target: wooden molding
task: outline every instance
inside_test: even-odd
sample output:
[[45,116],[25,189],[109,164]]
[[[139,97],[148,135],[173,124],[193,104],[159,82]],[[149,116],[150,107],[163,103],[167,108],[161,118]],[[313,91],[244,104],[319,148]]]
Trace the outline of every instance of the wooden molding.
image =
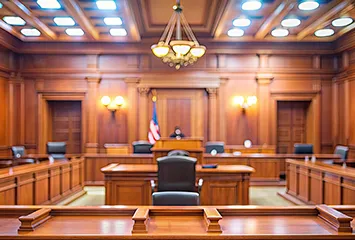
[[124,81],[128,84],[136,84],[140,82],[140,78],[136,77],[133,77],[129,78],[125,78]]
[[216,208],[204,208],[204,218],[206,227],[206,231],[212,233],[210,232],[216,233],[220,233],[222,232],[221,227],[219,224],[219,220],[223,219],[222,218],[222,217]]
[[100,83],[102,79],[97,77],[86,77],[85,79],[90,83]]
[[274,79],[274,78],[273,74],[268,74],[264,73],[262,74],[257,74],[256,79],[257,83],[260,85],[266,85],[271,83]]
[[320,205],[316,207],[319,212],[318,216],[322,219],[330,226],[335,230],[338,232],[352,232],[351,221],[354,220],[350,217],[326,205]]
[[51,213],[51,209],[49,208],[43,208],[41,209],[36,211],[26,216],[23,216],[19,217],[19,222],[20,220],[21,224],[18,230],[18,232],[27,232],[34,231],[34,229],[44,223],[51,218],[50,211]]
[[132,233],[147,233],[148,231],[148,226],[147,224],[149,216],[149,208],[138,208],[135,212],[132,218],[132,219],[134,222]]

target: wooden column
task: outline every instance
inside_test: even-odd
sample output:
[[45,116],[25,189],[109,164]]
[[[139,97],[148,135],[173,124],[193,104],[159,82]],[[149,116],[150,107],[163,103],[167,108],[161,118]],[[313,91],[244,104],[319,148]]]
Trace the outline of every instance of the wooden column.
[[138,133],[137,129],[138,125],[138,121],[137,117],[138,113],[138,102],[137,85],[139,82],[139,78],[125,78],[125,82],[126,82],[128,88],[127,93],[127,112],[128,132],[128,144],[131,144],[133,141],[138,140]]
[[209,124],[208,122],[209,130],[209,137],[208,141],[216,141],[217,139],[217,88],[207,88],[208,96],[209,110],[208,114],[209,118]]
[[258,144],[261,145],[265,143],[267,144],[271,144],[271,136],[270,129],[271,124],[270,111],[270,83],[272,82],[273,78],[272,74],[257,74],[256,78],[258,85]]
[[87,125],[87,135],[86,152],[89,153],[97,153],[98,149],[98,131],[97,110],[97,104],[99,100],[98,91],[98,87],[101,80],[101,78],[95,77],[87,77],[86,79],[88,83],[88,89],[87,100],[88,104]]
[[338,126],[339,118],[339,109],[338,86],[337,79],[338,78],[334,77],[332,83],[332,104],[333,102],[332,109],[332,120],[333,124],[332,125],[333,147],[334,147],[338,144],[339,138],[339,130]]
[[9,79],[8,84],[8,142],[9,146],[18,145],[24,145],[25,140],[24,139],[25,131],[24,126],[25,128],[25,107],[24,86],[24,82],[22,77],[18,74],[12,73]]
[[150,88],[146,87],[140,87],[139,89],[138,87],[139,95],[139,119],[138,123],[139,125],[139,140],[147,140],[148,136],[149,123],[148,114],[148,102],[149,104],[148,94],[150,90]]
[[228,80],[228,78],[220,78],[220,84],[218,97],[219,101],[219,140],[225,142],[226,144],[227,139],[226,132],[227,134],[226,127],[227,123],[226,118],[226,107],[227,101],[225,97],[226,93],[226,84]]
[[[349,78],[346,74],[346,76],[344,79],[344,110],[345,108],[344,114],[344,118],[345,144],[349,144],[350,132],[350,85]],[[349,68],[350,62],[349,53],[347,52],[343,52],[342,57],[342,65],[344,69],[345,70]]]

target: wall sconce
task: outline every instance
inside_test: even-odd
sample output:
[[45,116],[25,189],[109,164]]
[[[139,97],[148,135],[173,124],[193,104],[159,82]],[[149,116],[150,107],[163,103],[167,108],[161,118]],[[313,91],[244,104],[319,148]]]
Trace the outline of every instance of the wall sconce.
[[124,102],[124,98],[121,96],[116,96],[116,97],[112,102],[111,99],[109,96],[103,96],[101,99],[101,103],[109,110],[113,112],[120,109],[123,106]]
[[234,101],[233,99],[234,104],[238,105],[244,109],[244,110],[251,106],[256,104],[257,102],[257,97],[255,96],[249,96],[245,98],[246,97],[241,96],[238,96],[234,97]]

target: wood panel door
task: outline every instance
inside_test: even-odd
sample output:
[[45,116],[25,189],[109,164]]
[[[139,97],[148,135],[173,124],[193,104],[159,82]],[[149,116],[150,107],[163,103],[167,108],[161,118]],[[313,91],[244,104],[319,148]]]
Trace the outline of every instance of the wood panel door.
[[[204,98],[208,98],[204,90],[194,90],[184,89],[178,90],[174,89],[159,89],[156,91],[157,97],[157,112],[160,129],[162,137],[168,137],[174,130],[175,126],[179,126],[186,137],[204,137],[205,127],[205,118],[207,118],[205,113]],[[150,120],[151,118],[151,111],[150,113]]]
[[279,101],[277,107],[277,148],[278,146],[277,153],[292,153],[294,149],[294,143],[306,143],[307,139],[306,131],[307,127],[307,110],[309,106],[310,102],[302,101]]
[[63,141],[67,143],[67,153],[81,153],[81,101],[48,101],[50,115],[52,120],[49,124],[49,141]]

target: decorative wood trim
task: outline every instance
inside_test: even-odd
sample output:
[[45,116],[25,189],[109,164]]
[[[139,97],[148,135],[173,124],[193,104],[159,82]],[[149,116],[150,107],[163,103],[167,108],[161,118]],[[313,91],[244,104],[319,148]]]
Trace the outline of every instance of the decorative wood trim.
[[206,90],[208,93],[208,100],[209,110],[208,114],[209,118],[208,124],[209,128],[209,137],[208,141],[216,141],[217,139],[217,93],[218,89],[216,88],[207,88]]
[[128,130],[128,142],[130,145],[133,141],[138,140],[138,133],[137,129],[138,121],[137,117],[138,115],[138,102],[137,87],[137,83],[138,85],[140,79],[138,78],[125,78],[124,80],[126,83],[128,87],[127,94],[128,101],[127,105],[128,109],[127,116]]
[[148,87],[138,87],[139,97],[139,110],[138,108],[139,118],[138,122],[139,126],[139,140],[146,140],[148,137],[148,124],[149,122],[148,117],[148,113],[149,99],[148,94],[150,90],[150,88]]
[[219,224],[219,220],[223,219],[222,218],[222,217],[216,208],[204,208],[204,218],[206,227],[206,231],[212,233],[210,232],[216,233],[220,233],[222,232],[221,227]]
[[339,232],[352,232],[351,221],[354,219],[350,217],[326,205],[318,205],[316,207],[319,212],[318,216],[323,220],[331,227],[336,231]]
[[134,222],[133,228],[132,229],[132,233],[147,233],[148,231],[148,225],[147,225],[149,217],[149,208],[138,208],[135,212],[132,218],[132,219]]
[[34,229],[44,223],[51,218],[50,212],[51,214],[51,209],[49,208],[42,208],[28,215],[19,217],[19,222],[20,220],[21,224],[18,230],[19,234],[21,232],[29,232],[34,231]]

